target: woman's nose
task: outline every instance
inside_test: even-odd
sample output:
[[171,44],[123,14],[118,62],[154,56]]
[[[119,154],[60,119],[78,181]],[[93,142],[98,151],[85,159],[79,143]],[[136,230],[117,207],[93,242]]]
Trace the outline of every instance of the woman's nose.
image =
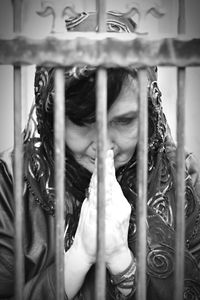
[[[106,150],[112,149],[114,151],[116,147],[115,148],[115,144],[111,134],[108,129],[107,133],[106,144]],[[98,142],[97,133],[96,136],[93,140],[92,147],[93,152],[95,152],[96,154],[97,150],[97,146],[98,148],[97,144]]]
[[[109,135],[108,134],[106,141],[106,148],[107,150],[112,149],[113,151],[115,147],[114,144],[113,140],[111,139]],[[95,150],[97,150],[97,145],[98,141],[95,141],[92,146],[93,150],[97,151]]]

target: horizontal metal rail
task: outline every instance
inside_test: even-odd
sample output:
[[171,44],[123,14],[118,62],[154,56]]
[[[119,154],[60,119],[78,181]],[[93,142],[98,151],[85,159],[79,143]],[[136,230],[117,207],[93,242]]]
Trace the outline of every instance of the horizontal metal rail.
[[33,39],[23,36],[18,36],[11,39],[0,39],[0,64],[26,64],[49,65],[54,65],[58,66],[71,65],[78,63],[88,64],[94,66],[98,66],[102,65],[109,66],[117,65],[125,68],[131,64],[137,66],[145,66],[164,65],[180,67],[192,66],[196,65],[200,66],[200,38],[190,38],[181,37],[177,38],[165,37],[155,39],[138,37],[134,34],[120,34],[98,33],[98,35],[94,33],[81,34],[67,33],[61,37],[57,35],[56,37],[50,36],[39,40]]

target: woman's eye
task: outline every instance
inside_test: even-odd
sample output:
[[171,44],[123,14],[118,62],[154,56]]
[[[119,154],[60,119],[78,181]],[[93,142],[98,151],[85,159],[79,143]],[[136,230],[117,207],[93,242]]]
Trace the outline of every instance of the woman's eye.
[[115,124],[121,126],[119,125],[124,126],[129,125],[133,123],[134,122],[134,118],[123,118],[121,119],[115,120],[114,122]]

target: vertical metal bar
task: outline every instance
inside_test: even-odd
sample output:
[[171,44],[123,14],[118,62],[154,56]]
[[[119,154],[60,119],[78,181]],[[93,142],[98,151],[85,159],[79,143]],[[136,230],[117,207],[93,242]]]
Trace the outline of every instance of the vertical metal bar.
[[186,30],[186,24],[185,9],[185,0],[179,0],[179,9],[178,24],[178,34],[184,34]]
[[23,247],[23,238],[22,240],[23,235],[22,231],[23,227],[23,213],[22,178],[23,175],[22,170],[23,166],[22,159],[23,148],[22,147],[22,136],[21,125],[22,115],[21,110],[22,112],[21,97],[21,67],[14,67],[14,186],[15,208],[15,299],[19,299],[19,300],[23,299],[24,272]]
[[176,225],[176,263],[175,282],[176,286],[174,299],[179,300],[183,300],[184,280],[184,262],[185,240],[185,209],[184,211],[185,203],[185,158],[184,143],[185,137],[184,139],[185,129],[185,97],[184,93],[185,85],[185,70],[180,68],[178,70],[178,88],[177,111],[177,171],[177,209],[176,218],[177,216]]
[[[175,281],[175,290],[174,299],[179,300],[183,300],[184,284],[184,261],[185,239],[185,213],[184,209],[185,205],[185,153],[184,149],[185,139],[185,68],[178,68],[177,79],[178,92],[177,107],[177,202],[176,225],[176,258]],[[185,0],[179,0],[179,6],[178,29],[178,34],[182,34],[185,33]]]
[[98,32],[106,32],[106,0],[96,0],[97,19]]
[[[22,300],[23,298],[24,274],[23,244],[23,194],[23,190],[22,186],[23,182],[23,170],[22,156],[23,151],[22,144],[22,132],[21,128],[22,120],[22,105],[21,101],[22,96],[21,89],[21,77],[22,79],[21,70],[21,66],[14,66],[14,187],[15,209],[15,299]],[[14,32],[20,33],[22,28],[22,0],[14,0],[13,3],[13,16],[14,20],[13,25]]]
[[138,135],[139,139],[138,146],[138,166],[137,170],[138,190],[137,213],[137,232],[138,236],[137,251],[137,277],[136,300],[146,300],[146,227],[147,209],[146,205],[147,193],[147,164],[148,142],[148,119],[147,90],[147,77],[146,70],[140,70],[139,73],[139,129]]
[[95,286],[95,300],[105,300],[105,278],[106,274],[105,269],[105,210],[105,191],[106,193],[105,184],[105,161],[107,145],[106,146],[107,138],[107,72],[103,69],[99,69],[97,75],[97,102],[96,117],[97,121],[98,143],[97,151],[98,157],[98,188],[97,217],[97,256]]
[[56,94],[55,98],[54,111],[54,123],[55,133],[54,138],[55,160],[55,177],[56,199],[56,300],[64,300],[64,196],[65,192],[64,185],[65,156],[65,139],[64,135],[65,129],[65,113],[64,90],[64,69],[57,69],[55,73],[55,88]]
[[[98,159],[98,188],[97,192],[98,196],[97,203],[97,259],[95,277],[95,300],[104,300],[106,295],[105,290],[106,277],[105,260],[105,190],[105,165],[107,133],[107,73],[105,69],[101,68],[97,70],[97,91],[96,89],[97,101],[96,115],[97,125],[98,145],[97,149]],[[97,18],[97,24],[98,32],[102,32],[106,31],[106,0],[96,0]]]
[[14,32],[16,33],[20,33],[22,29],[22,8],[23,0],[12,0],[13,8],[14,9],[13,12],[13,24]]

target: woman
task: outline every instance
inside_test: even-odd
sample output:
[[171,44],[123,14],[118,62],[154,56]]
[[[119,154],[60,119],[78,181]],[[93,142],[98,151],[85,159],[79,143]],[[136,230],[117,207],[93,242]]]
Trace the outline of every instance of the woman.
[[[96,70],[87,66],[65,67],[65,84],[66,122],[65,139],[66,143],[65,178],[66,191],[65,198],[65,299],[94,299],[94,270],[96,259],[96,196],[97,189],[96,156],[95,84]],[[134,299],[136,286],[136,264],[137,258],[135,248],[136,239],[137,173],[138,92],[137,69],[108,68],[108,129],[106,167],[106,234],[105,253],[107,272],[106,299]],[[54,81],[54,68],[37,67],[35,79],[35,90],[38,137],[29,135],[29,130],[26,131],[24,142],[24,202],[25,218],[24,223],[25,299],[55,299],[55,256],[54,217],[55,211],[53,125]],[[161,94],[156,83],[156,69],[152,68],[148,70],[147,82],[149,119],[148,160],[147,273],[147,299],[171,299],[174,291],[174,275],[176,196],[176,179],[175,148],[161,105]],[[191,155],[186,156],[186,203],[185,208],[186,224],[185,279],[184,299],[200,299],[200,224],[199,178]],[[14,236],[14,211],[12,177],[9,161],[1,160],[0,195],[1,202],[0,231],[0,299],[13,298]],[[95,30],[95,14],[81,14],[78,18],[67,20],[67,27],[71,30]],[[134,23],[118,14],[108,13],[108,30],[117,31],[134,31]]]

